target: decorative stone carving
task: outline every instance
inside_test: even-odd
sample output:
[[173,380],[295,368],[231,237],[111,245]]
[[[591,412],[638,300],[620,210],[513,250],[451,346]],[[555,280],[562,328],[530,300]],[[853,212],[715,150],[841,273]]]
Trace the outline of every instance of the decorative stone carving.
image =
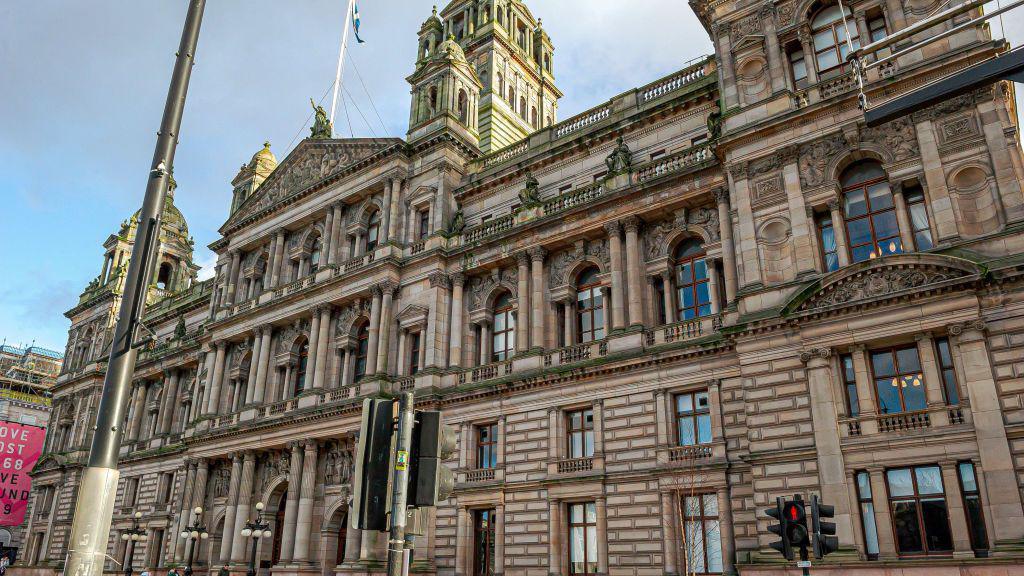
[[304,319],[297,319],[280,333],[278,344],[278,354],[285,354],[290,352],[292,344],[301,336],[306,335],[309,329],[308,320]]
[[800,306],[800,310],[808,311],[828,308],[892,295],[901,292],[940,283],[968,275],[965,271],[952,268],[933,266],[925,266],[905,268],[897,268],[881,266],[865,270],[824,288]]
[[559,252],[553,258],[550,266],[549,283],[551,287],[560,286],[567,284],[566,273],[573,264],[585,259],[598,261],[605,270],[610,266],[610,250],[607,238],[595,240],[583,240],[577,241],[573,248]]
[[880,148],[887,151],[891,154],[894,161],[902,161],[919,155],[919,148],[914,127],[906,117],[902,117],[875,128],[865,128],[860,135],[862,141],[874,143]]
[[363,299],[359,299],[341,308],[337,318],[335,331],[336,335],[341,336],[347,334],[356,320],[362,316],[369,316],[370,312],[370,301]]
[[758,11],[747,16],[732,24],[731,29],[731,39],[734,44],[746,36],[757,34],[763,35],[764,33],[761,22],[761,15]]
[[981,89],[946,100],[928,108],[912,113],[911,117],[915,123],[935,119],[973,109],[982,98],[991,97],[990,87],[986,87]]
[[290,454],[288,450],[278,452],[270,453],[265,457],[263,469],[264,489],[269,481],[280,476],[288,474],[290,470]]
[[780,157],[776,154],[771,154],[771,155],[751,161],[749,164],[748,177],[752,178],[762,174],[779,170],[781,167]]
[[328,139],[333,137],[333,127],[326,112],[322,106],[317,105],[311,97],[310,102],[313,108],[315,116],[313,124],[311,128],[311,139]]
[[828,360],[832,354],[831,348],[823,347],[815,347],[801,353],[801,361],[806,364],[815,359]]
[[510,268],[499,271],[495,270],[490,275],[473,277],[469,281],[469,302],[471,311],[481,309],[487,304],[485,300],[495,287],[501,285],[511,293],[513,298],[518,298],[518,268]]
[[522,208],[531,208],[539,205],[541,201],[539,193],[539,182],[531,173],[527,173],[527,177],[525,181],[525,188],[519,192],[519,199]]
[[826,167],[830,158],[846,150],[846,142],[842,134],[836,133],[813,142],[801,145],[799,153],[799,167],[801,186],[806,189],[825,183],[827,178]]
[[351,452],[335,443],[327,452],[325,459],[324,482],[327,485],[342,485],[351,483],[353,461]]
[[213,481],[213,492],[214,498],[222,498],[228,496],[230,481],[231,470],[227,467],[223,466],[216,470]]
[[720,232],[719,216],[717,208],[711,207],[700,207],[692,209],[684,209],[678,212],[675,218],[648,225],[644,228],[643,241],[644,254],[647,260],[668,256],[668,239],[679,231],[686,230],[691,226],[700,226],[705,232],[709,241],[715,242],[720,239]]
[[784,26],[789,24],[793,21],[794,11],[794,2],[790,1],[781,3],[777,7],[777,17],[780,25]]
[[611,153],[605,160],[608,177],[631,172],[632,167],[632,155],[630,149],[625,143],[623,137],[619,136],[616,142],[616,146]]

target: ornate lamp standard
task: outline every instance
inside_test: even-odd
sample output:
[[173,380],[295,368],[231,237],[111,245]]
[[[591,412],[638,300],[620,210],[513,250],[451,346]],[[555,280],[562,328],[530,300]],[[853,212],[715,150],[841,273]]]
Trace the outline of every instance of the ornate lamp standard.
[[124,567],[124,572],[125,576],[132,576],[133,570],[133,560],[136,542],[144,542],[148,539],[145,529],[140,527],[139,522],[142,516],[141,512],[136,511],[132,517],[132,527],[121,534],[121,539],[126,542],[127,549]]
[[188,557],[188,563],[185,572],[185,576],[192,576],[194,555],[198,539],[206,540],[209,536],[204,525],[203,526],[201,516],[203,511],[201,507],[197,507],[192,511],[194,515],[194,520],[192,525],[185,528],[180,534],[180,538],[190,541],[190,547]]
[[240,533],[243,538],[252,538],[251,554],[247,572],[247,576],[256,576],[256,562],[257,546],[260,538],[271,538],[270,525],[263,520],[263,511],[265,506],[261,501],[255,504],[256,514],[255,520],[248,521]]

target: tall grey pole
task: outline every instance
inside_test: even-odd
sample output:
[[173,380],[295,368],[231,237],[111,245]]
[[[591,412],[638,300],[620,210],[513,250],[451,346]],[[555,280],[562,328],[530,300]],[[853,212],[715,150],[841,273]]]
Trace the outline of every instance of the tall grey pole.
[[405,533],[407,514],[407,504],[410,457],[414,419],[414,397],[412,393],[403,393],[400,397],[398,429],[395,464],[393,472],[391,521],[390,534],[388,545],[388,559],[387,572],[388,576],[403,576],[408,574]]
[[118,319],[116,325],[88,464],[79,486],[65,575],[74,576],[98,576],[102,574],[118,479],[117,463],[122,434],[121,424],[124,418],[137,352],[134,345],[152,273],[156,247],[159,243],[160,222],[173,164],[176,145],[206,0],[190,0],[162,119],[124,286]]

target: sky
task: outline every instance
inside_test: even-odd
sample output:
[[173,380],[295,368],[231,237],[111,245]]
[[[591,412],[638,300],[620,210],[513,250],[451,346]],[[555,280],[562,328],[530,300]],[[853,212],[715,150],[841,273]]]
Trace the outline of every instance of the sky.
[[[0,1],[0,339],[16,345],[30,343],[62,351],[70,323],[62,314],[76,304],[84,287],[102,271],[102,243],[140,206],[187,4],[187,0]],[[207,248],[226,218],[231,196],[230,180],[267,139],[280,161],[308,131],[309,99],[330,98],[346,4],[346,0],[208,0],[175,161],[176,204],[186,217],[196,242],[195,260],[208,276],[214,256]],[[684,0],[527,0],[555,44],[555,80],[566,96],[558,104],[563,119],[679,69],[689,60],[713,51],[709,39]],[[350,96],[351,134],[363,136],[403,136],[407,129],[409,88],[404,79],[413,71],[417,31],[432,9],[429,0],[362,0],[359,4],[363,44],[352,44],[344,85]],[[349,136],[349,124],[339,106],[336,134]]]

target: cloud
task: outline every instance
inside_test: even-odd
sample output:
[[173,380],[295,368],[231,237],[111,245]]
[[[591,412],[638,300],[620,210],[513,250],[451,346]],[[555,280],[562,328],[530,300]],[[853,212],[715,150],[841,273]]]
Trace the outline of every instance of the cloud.
[[194,259],[194,263],[200,267],[198,274],[198,280],[203,281],[211,279],[215,276],[217,256],[210,250],[203,248],[200,256]]

